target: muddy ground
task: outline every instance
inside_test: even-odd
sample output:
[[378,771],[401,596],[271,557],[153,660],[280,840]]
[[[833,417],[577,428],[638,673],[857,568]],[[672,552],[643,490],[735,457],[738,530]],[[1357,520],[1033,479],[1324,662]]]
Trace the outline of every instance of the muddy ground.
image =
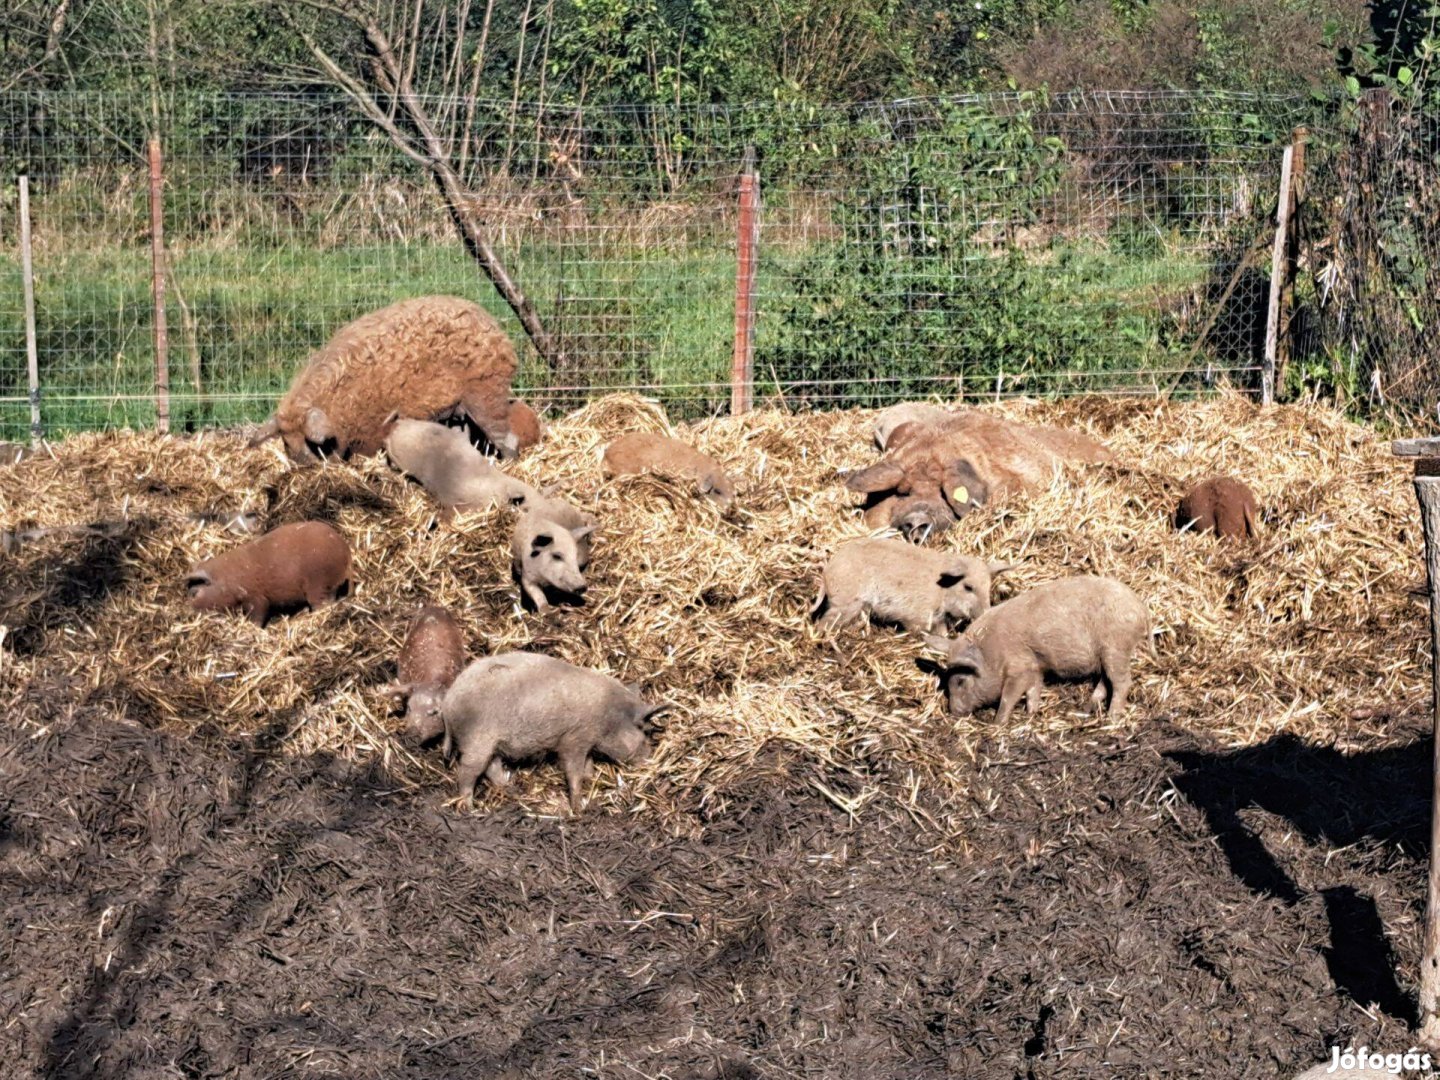
[[467,817],[441,807],[444,789],[404,790],[376,767],[268,753],[264,741],[205,731],[186,739],[113,718],[84,686],[30,686],[19,705],[44,727],[0,727],[0,1033],[6,1075],[125,1077],[670,1077],[1248,1077],[1286,1075],[1326,1058],[1333,1042],[1406,1047],[1423,891],[1429,748],[1419,716],[1393,719],[1391,743],[1349,757],[1284,737],[1228,754],[1158,720],[1135,735],[985,746],[965,776],[973,805],[958,836],[936,832],[923,801],[904,806],[902,777],[871,777],[886,792],[849,815],[839,807],[857,780],[843,761],[824,777],[780,748],[763,756],[717,817],[696,796],[691,829],[663,831],[643,815],[592,809],[578,820],[534,816],[509,803]]

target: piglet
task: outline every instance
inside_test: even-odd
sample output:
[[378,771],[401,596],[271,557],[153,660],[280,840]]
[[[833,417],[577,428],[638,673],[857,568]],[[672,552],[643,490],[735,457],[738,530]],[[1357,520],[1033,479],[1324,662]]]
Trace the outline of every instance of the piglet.
[[543,435],[543,429],[537,414],[527,403],[518,398],[511,398],[509,404],[509,421],[511,432],[515,435],[518,444],[517,452],[521,453],[539,444]]
[[1227,476],[1216,476],[1197,484],[1181,499],[1174,517],[1176,529],[1190,528],[1197,532],[1212,531],[1222,537],[1240,539],[1253,538],[1258,534],[1257,523],[1260,514],[1255,494],[1244,483]]
[[510,652],[475,661],[464,670],[446,694],[442,706],[446,756],[454,746],[458,751],[457,786],[465,806],[472,805],[474,787],[482,772],[491,783],[503,787],[508,781],[503,762],[522,762],[555,753],[566,776],[573,813],[581,812],[583,786],[590,776],[591,754],[598,753],[618,763],[642,762],[650,756],[648,737],[654,716],[669,706],[646,703],[638,694],[611,677],[538,653]]
[[416,479],[448,510],[481,510],[498,505],[521,506],[539,494],[536,490],[496,469],[470,441],[464,429],[427,421],[410,419],[392,419],[384,445],[388,459],[402,471]]
[[1114,579],[1081,575],[1042,584],[986,611],[958,638],[926,635],[927,644],[947,657],[946,674],[950,713],[965,717],[979,708],[999,702],[995,721],[1003,726],[1021,697],[1025,697],[1029,713],[1037,710],[1041,686],[1047,677],[1065,680],[1096,679],[1092,699],[1097,709],[1104,707],[1108,683],[1110,716],[1122,713],[1131,684],[1130,661],[1137,647],[1149,639],[1150,619],[1144,603],[1129,588]]
[[186,580],[191,606],[200,611],[240,608],[255,624],[263,626],[271,610],[296,608],[305,604],[313,611],[352,591],[351,556],[345,538],[327,523],[312,521],[285,525],[192,567]]
[[852,623],[864,616],[901,625],[907,630],[918,633],[946,627],[950,621],[969,623],[989,608],[992,577],[1010,568],[1010,564],[988,563],[979,558],[926,549],[899,539],[871,538],[840,544],[826,566],[811,617],[819,615],[823,627],[832,628]]
[[735,486],[716,459],[675,438],[651,433],[630,433],[607,445],[602,458],[602,472],[609,477],[654,473],[662,476],[694,479],[700,493],[712,499],[723,511],[731,506],[735,495]]
[[463,633],[458,623],[446,609],[435,604],[422,607],[412,622],[398,660],[399,681],[386,687],[387,692],[406,701],[406,722],[408,730],[422,743],[440,735],[443,731],[440,709],[443,698],[465,664],[465,645]]
[[537,611],[544,611],[550,607],[549,594],[554,593],[582,597],[588,586],[584,572],[588,564],[588,542],[582,561],[579,544],[589,538],[593,525],[579,525],[568,528],[538,513],[521,512],[513,528],[511,540],[512,568],[523,591],[533,603]]

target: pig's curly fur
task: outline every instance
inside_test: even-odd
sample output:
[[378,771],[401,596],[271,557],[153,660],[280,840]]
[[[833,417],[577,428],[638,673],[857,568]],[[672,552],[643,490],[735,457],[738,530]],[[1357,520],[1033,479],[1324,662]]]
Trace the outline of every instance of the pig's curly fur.
[[431,296],[404,300],[362,316],[341,328],[326,345],[312,353],[277,409],[274,423],[294,458],[304,449],[306,411],[317,406],[324,411],[342,456],[375,454],[383,445],[389,419],[396,413],[403,417],[440,420],[464,412],[498,445],[509,433],[510,388],[517,366],[515,348],[496,320],[475,303],[454,296]]

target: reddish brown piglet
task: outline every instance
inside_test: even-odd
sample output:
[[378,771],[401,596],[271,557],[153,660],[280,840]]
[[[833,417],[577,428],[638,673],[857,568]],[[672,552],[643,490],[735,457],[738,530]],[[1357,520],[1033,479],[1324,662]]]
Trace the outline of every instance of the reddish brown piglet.
[[192,567],[185,579],[191,605],[198,611],[241,609],[255,624],[263,626],[271,611],[296,609],[303,605],[315,610],[352,591],[351,556],[346,540],[326,523],[310,521],[286,525]]
[[1259,508],[1255,495],[1244,483],[1227,476],[1216,476],[1197,484],[1181,500],[1175,514],[1175,525],[1178,530],[1189,528],[1197,532],[1211,531],[1222,537],[1238,539],[1254,538],[1258,533]]
[[398,681],[385,689],[393,695],[406,700],[406,722],[408,731],[422,743],[444,733],[440,709],[445,693],[465,665],[465,645],[463,633],[458,623],[446,609],[437,605],[425,605],[412,621],[398,660]]
[[717,503],[723,511],[734,502],[735,486],[716,459],[675,438],[651,433],[630,433],[608,444],[603,454],[602,471],[607,477],[614,477],[652,473],[666,477],[694,479],[700,493]]

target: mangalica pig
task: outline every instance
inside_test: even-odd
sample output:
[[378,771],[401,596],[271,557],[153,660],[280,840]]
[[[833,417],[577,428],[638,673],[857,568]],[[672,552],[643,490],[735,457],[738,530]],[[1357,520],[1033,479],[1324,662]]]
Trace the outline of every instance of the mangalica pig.
[[675,438],[649,433],[631,433],[616,440],[606,447],[602,461],[602,472],[609,477],[654,473],[665,477],[694,479],[701,494],[713,499],[723,511],[733,503],[735,492],[734,484],[714,458]]
[[313,611],[352,591],[351,554],[343,536],[324,522],[310,521],[285,525],[194,566],[186,577],[191,605],[200,611],[240,608],[255,624],[263,626],[271,611],[293,609],[305,604]]
[[1086,435],[1057,428],[1014,422],[973,409],[965,409],[913,426],[901,425],[890,433],[886,453],[879,462],[848,475],[847,488],[867,495],[867,523],[882,522],[913,536],[940,533],[990,497],[1047,486],[1066,464],[1095,464],[1111,460],[1110,451]]
[[329,342],[311,354],[274,413],[250,441],[252,446],[280,436],[293,463],[312,463],[324,452],[343,457],[372,455],[381,449],[390,415],[429,420],[468,418],[505,457],[518,453],[518,441],[509,424],[511,381],[517,366],[516,351],[499,323],[476,303],[454,296],[429,296],[403,300],[363,315],[338,330]]
[[825,609],[820,623],[829,629],[851,623],[863,616],[894,623],[916,633],[945,628],[950,622],[971,622],[989,608],[992,576],[1010,568],[1010,564],[988,563],[979,558],[925,549],[899,539],[873,538],[848,542],[838,547],[825,568],[819,594],[812,608],[812,617]]
[[442,506],[452,510],[482,510],[496,505],[521,507],[540,494],[533,488],[495,468],[469,440],[464,429],[421,420],[395,419],[385,442],[386,453],[391,463],[421,483]]
[[880,411],[876,416],[873,429],[874,440],[878,448],[883,451],[890,448],[893,433],[903,425],[912,424],[923,426],[950,416],[954,410],[928,402],[907,402],[888,407]]
[[1176,528],[1183,530],[1189,528],[1197,532],[1211,531],[1222,537],[1240,539],[1254,538],[1258,532],[1259,507],[1254,494],[1244,483],[1227,476],[1216,476],[1197,484],[1181,499],[1174,517]]
[[543,436],[543,429],[538,416],[528,404],[517,398],[512,398],[509,403],[509,422],[511,430],[517,441],[517,452],[521,453],[539,444]]
[[948,656],[946,673],[950,712],[961,717],[998,702],[997,723],[1003,726],[1022,696],[1032,714],[1038,707],[1041,687],[1047,677],[1065,680],[1096,680],[1093,701],[1097,709],[1104,707],[1108,683],[1110,716],[1122,713],[1131,683],[1130,663],[1135,650],[1150,637],[1150,620],[1145,605],[1128,587],[1111,578],[1080,576],[1045,583],[989,609],[955,639],[929,634],[927,644]]
[[453,616],[443,606],[427,605],[420,610],[411,624],[398,661],[399,681],[385,688],[389,693],[406,700],[406,728],[422,743],[443,733],[440,711],[444,695],[464,666],[465,648],[463,632]]
[[573,813],[580,813],[584,785],[590,775],[592,753],[598,753],[618,763],[641,762],[650,756],[648,736],[654,716],[668,706],[651,704],[613,678],[540,654],[513,651],[473,662],[460,675],[445,696],[442,708],[447,756],[452,746],[458,750],[457,787],[466,807],[471,804],[476,781],[482,773],[497,787],[508,782],[503,762],[520,762],[555,754],[566,777]]
[[582,525],[568,528],[538,513],[522,512],[514,525],[511,538],[512,566],[517,580],[538,611],[544,611],[550,607],[549,593],[582,597],[588,586],[584,573],[588,559],[588,543],[583,563],[578,546],[590,536],[594,526]]

